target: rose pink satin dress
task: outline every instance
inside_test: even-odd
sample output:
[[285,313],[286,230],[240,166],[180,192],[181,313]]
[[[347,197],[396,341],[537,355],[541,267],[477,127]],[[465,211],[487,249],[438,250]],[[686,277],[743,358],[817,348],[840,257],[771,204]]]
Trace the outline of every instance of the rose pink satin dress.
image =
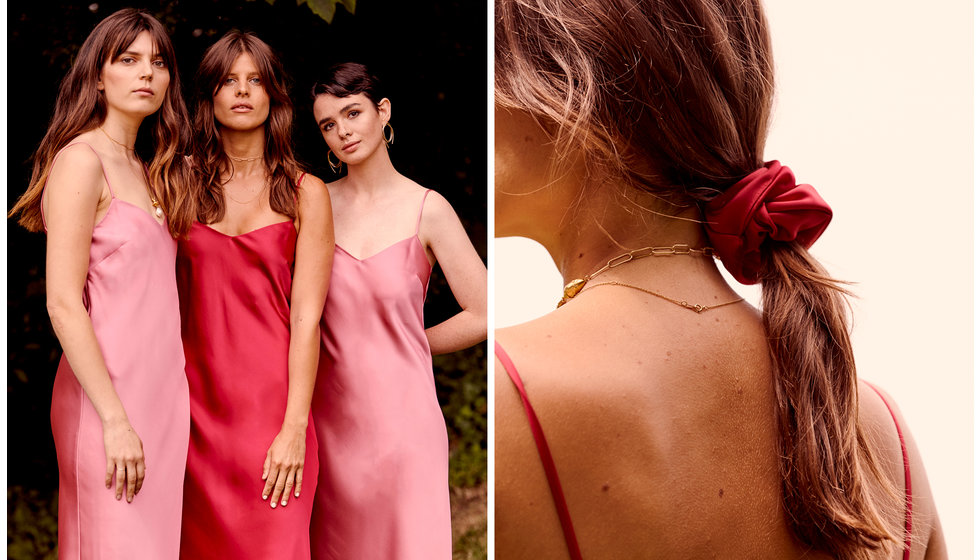
[[436,396],[429,346],[424,331],[422,309],[432,267],[416,232],[373,255],[359,260],[337,245],[321,329],[322,350],[313,402],[314,420],[320,445],[320,476],[311,528],[313,558],[317,560],[450,560],[452,550],[448,482],[448,444],[446,426]]
[[287,506],[272,507],[260,497],[265,483],[260,479],[267,452],[282,425],[288,390],[289,306],[297,233],[292,221],[284,221],[232,237],[195,221],[187,239],[178,242],[177,274],[191,408],[191,437],[185,482],[181,558],[189,560],[211,559],[302,560],[310,559],[309,525],[317,478],[317,446],[312,421],[308,426],[302,492],[300,497],[291,496]]
[[107,176],[111,201],[107,212],[93,230],[83,298],[112,383],[132,426],[142,442],[146,468],[144,484],[132,503],[115,499],[115,479],[111,490],[105,487],[106,460],[101,419],[76,377],[66,357],[62,356],[53,387],[51,419],[59,466],[58,547],[59,559],[176,559],[180,540],[181,496],[189,432],[188,388],[185,376],[174,268],[176,244],[165,225],[158,223],[147,211],[115,197]]

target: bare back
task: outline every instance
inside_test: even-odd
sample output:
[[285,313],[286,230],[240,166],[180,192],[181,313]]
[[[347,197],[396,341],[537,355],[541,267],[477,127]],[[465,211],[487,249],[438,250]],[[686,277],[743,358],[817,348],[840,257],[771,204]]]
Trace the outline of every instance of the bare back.
[[[809,552],[793,540],[785,521],[781,500],[769,355],[758,312],[746,303],[698,314],[645,296],[605,291],[529,323],[500,331],[497,338],[514,362],[547,436],[584,558],[824,558],[829,556]],[[495,394],[496,549],[501,558],[569,558],[548,484],[517,392],[498,361]],[[895,425],[881,399],[865,386],[861,392],[862,419],[899,492],[905,488],[902,456]],[[918,482],[912,558],[923,558],[935,515],[917,452],[911,465]],[[903,534],[903,512],[895,512],[895,534]],[[900,544],[889,558],[903,558]]]

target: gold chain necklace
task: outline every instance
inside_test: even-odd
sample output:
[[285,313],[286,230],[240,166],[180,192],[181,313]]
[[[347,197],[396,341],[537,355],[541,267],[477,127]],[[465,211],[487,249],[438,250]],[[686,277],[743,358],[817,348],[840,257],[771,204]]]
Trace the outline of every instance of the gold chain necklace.
[[606,285],[613,286],[620,286],[630,288],[652,295],[699,314],[705,311],[741,302],[744,298],[740,298],[731,301],[718,304],[710,305],[692,304],[684,300],[678,300],[657,292],[637,286],[617,281],[606,281],[589,286],[587,289],[592,289],[597,287]]
[[237,157],[226,154],[231,160],[239,162],[245,162],[256,161],[264,159],[264,156],[250,157]]
[[[146,187],[149,198],[154,209],[154,213],[157,218],[163,218],[164,214],[162,207],[154,195],[147,182]],[[135,149],[127,146],[111,137],[105,129],[101,126],[98,126],[99,130],[111,141],[127,150],[135,153]],[[136,160],[139,160],[138,156]],[[145,174],[145,167],[144,172]]]
[[118,145],[129,151],[134,151],[134,147],[130,147],[118,141],[111,137],[108,133],[103,127],[99,126],[99,130],[103,132],[103,133],[109,140]]
[[563,296],[556,307],[560,307],[576,296],[591,279],[611,269],[638,259],[653,256],[698,255],[708,257],[714,257],[714,251],[712,247],[699,248],[692,248],[686,244],[675,244],[668,247],[645,247],[631,251],[610,259],[604,266],[582,278],[575,279],[564,285]]
[[225,189],[225,195],[230,199],[235,202],[239,204],[244,205],[250,204],[256,200],[265,192],[268,187],[268,183],[260,189],[252,198],[247,201],[243,202],[235,198]]

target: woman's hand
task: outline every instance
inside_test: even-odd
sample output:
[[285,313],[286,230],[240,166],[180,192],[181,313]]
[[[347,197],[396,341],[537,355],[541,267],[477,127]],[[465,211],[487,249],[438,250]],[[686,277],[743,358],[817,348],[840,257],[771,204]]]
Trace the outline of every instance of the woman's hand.
[[266,481],[262,494],[262,499],[267,500],[271,495],[270,506],[275,509],[281,495],[281,505],[286,506],[288,502],[290,491],[294,490],[294,495],[298,498],[301,493],[306,446],[306,427],[291,427],[283,426],[268,450],[263,469],[262,479]]
[[117,500],[121,500],[125,487],[126,500],[131,503],[134,497],[141,489],[145,476],[145,463],[142,442],[127,419],[104,422],[103,427],[104,443],[107,463],[105,482],[107,490],[112,487],[113,476],[115,476],[115,496]]

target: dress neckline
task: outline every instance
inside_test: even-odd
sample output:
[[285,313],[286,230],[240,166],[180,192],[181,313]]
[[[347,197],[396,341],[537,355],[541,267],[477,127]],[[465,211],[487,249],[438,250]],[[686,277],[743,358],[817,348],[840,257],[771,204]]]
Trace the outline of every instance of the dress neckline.
[[283,220],[285,221],[276,222],[249,231],[234,235],[227,234],[220,231],[207,224],[197,221],[193,224],[199,225],[214,233],[227,238],[232,238],[232,239],[246,236],[284,224],[294,225],[292,220]]
[[335,248],[338,249],[351,258],[359,262],[366,262],[393,248],[414,238],[417,242],[417,247],[422,248],[421,240],[419,240],[417,234],[412,234],[412,235],[397,241],[387,246],[367,257],[359,258],[354,255],[340,245],[335,243]]

